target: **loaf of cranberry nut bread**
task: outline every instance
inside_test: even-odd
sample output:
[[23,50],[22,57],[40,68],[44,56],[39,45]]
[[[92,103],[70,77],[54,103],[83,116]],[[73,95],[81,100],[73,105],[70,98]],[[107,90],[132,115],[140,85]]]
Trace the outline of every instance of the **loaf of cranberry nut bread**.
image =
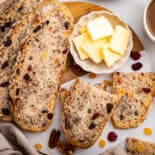
[[36,31],[36,27],[41,24],[42,25],[48,24],[48,15],[46,18],[46,15],[48,11],[52,11],[55,16],[57,13],[56,8],[60,7],[62,10],[66,12],[66,8],[59,5],[60,4],[52,0],[44,0],[44,2],[39,5],[33,13],[30,13],[22,18],[22,20],[16,25],[14,29],[8,37],[8,44],[0,49],[0,93],[1,91],[0,100],[0,120],[7,121],[12,121],[13,119],[12,115],[11,115],[9,106],[8,102],[10,98],[9,99],[8,93],[9,79],[12,71],[12,67],[13,67],[16,61],[16,58],[18,54],[20,51],[21,46],[31,33],[34,36],[38,34],[32,32],[35,31]]
[[128,154],[129,155],[154,155],[155,153],[155,143],[151,143],[146,141],[143,141],[138,139],[132,138],[128,138],[126,141],[126,150]]
[[[2,13],[0,17],[0,39],[0,46],[3,45],[3,46],[7,45],[7,37],[14,28],[16,24],[20,21],[23,16],[29,13],[35,9],[33,8],[36,8],[38,4],[39,4],[44,0],[9,0],[5,2],[1,4],[6,6],[1,6],[3,7],[3,9],[7,6],[4,3],[11,3],[10,8],[7,9],[9,10],[5,12],[7,13]],[[10,2],[14,2],[13,4]],[[0,13],[2,11],[1,9]]]
[[60,2],[56,2],[60,6],[53,4],[53,10],[48,12],[45,16],[44,22],[36,26],[33,32],[25,42],[17,58],[10,81],[10,95],[12,100],[11,109],[15,122],[22,128],[26,130],[33,131],[42,131],[48,128],[52,121],[56,102],[57,96],[63,75],[64,70],[69,46],[68,41],[67,35],[69,30],[72,29],[73,24],[73,20],[72,16],[67,9]]
[[135,73],[114,73],[113,86],[113,93],[118,95],[120,98],[119,104],[112,116],[113,124],[118,128],[127,128],[136,127],[140,125],[145,120],[147,115],[149,111],[152,106],[153,101],[153,97],[155,93],[155,74],[153,73],[137,73],[133,72]]
[[85,148],[89,147],[95,143],[101,134],[105,125],[106,125],[111,116],[113,111],[115,108],[117,104],[117,97],[106,92],[104,90],[90,84],[86,83],[79,79],[77,79],[69,92],[65,89],[62,89],[61,92],[62,114],[62,121],[61,119],[62,127],[65,136],[71,144],[78,147]]

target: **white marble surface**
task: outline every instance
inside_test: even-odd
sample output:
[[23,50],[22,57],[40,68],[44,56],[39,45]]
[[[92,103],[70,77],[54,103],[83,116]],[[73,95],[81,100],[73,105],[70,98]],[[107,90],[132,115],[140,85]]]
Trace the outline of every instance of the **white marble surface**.
[[[143,14],[146,3],[146,0],[82,0],[85,1],[98,4],[110,9],[111,10],[117,15],[123,19],[125,21],[132,27],[139,37],[143,43],[145,48],[148,53],[150,60],[152,68],[153,69],[151,70],[155,72],[155,43],[152,42],[145,33],[143,27]],[[78,0],[69,0],[72,1],[80,1]],[[61,0],[64,1],[68,1],[66,0]]]

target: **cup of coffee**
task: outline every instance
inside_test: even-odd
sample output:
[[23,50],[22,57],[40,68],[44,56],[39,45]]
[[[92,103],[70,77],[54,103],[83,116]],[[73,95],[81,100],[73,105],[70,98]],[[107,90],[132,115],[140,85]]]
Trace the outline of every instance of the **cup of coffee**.
[[144,24],[144,28],[147,34],[152,41],[155,42],[155,0],[148,0],[148,1],[145,8],[144,13],[144,18],[143,20]]

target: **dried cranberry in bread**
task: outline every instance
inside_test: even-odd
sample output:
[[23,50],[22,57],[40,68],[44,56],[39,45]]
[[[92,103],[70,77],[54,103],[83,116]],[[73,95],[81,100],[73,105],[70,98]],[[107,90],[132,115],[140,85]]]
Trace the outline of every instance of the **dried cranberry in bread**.
[[95,143],[101,134],[105,125],[106,125],[110,118],[117,104],[117,97],[108,93],[101,89],[97,88],[97,87],[90,84],[86,83],[79,79],[77,79],[71,88],[72,89],[68,92],[64,89],[63,88],[61,92],[62,112],[62,119],[61,121],[64,134],[67,139],[72,145],[83,148],[89,147]]
[[[56,11],[58,7],[59,7],[66,12],[66,8],[64,6],[64,8],[56,2],[51,0],[45,0],[44,2],[39,5],[33,13],[30,13],[22,18],[22,20],[16,25],[14,29],[8,37],[9,42],[10,40],[10,45],[6,47],[5,46],[0,49],[0,93],[1,91],[0,100],[0,120],[7,121],[12,121],[13,119],[10,111],[10,107],[8,103],[11,98],[8,96],[8,92],[9,80],[12,70],[13,65],[14,66],[18,52],[20,52],[21,45],[23,44],[30,34],[36,36],[34,35],[38,35],[32,31],[37,31],[38,25],[42,25],[43,26],[47,24],[48,24],[48,16],[46,17],[47,11],[52,11],[56,16],[58,11]],[[18,90],[16,93],[18,94]],[[29,70],[31,69],[30,67]]]
[[129,155],[154,155],[155,153],[155,143],[147,142],[149,141],[144,141],[134,138],[128,138],[126,141],[126,150],[128,154]]
[[[45,19],[43,24],[38,25],[34,28],[33,32],[25,42],[18,56],[17,61],[14,67],[13,74],[10,81],[11,82],[10,89],[10,95],[13,101],[11,108],[12,113],[14,117],[15,122],[22,128],[26,130],[33,131],[42,131],[48,128],[52,121],[53,120],[54,112],[57,96],[63,75],[64,70],[68,51],[68,39],[66,35],[67,31],[69,31],[72,26],[73,21],[72,16],[67,9],[60,2],[54,2],[58,4],[57,6],[53,4],[53,10],[48,12],[45,16]],[[66,28],[66,24],[68,25]]]

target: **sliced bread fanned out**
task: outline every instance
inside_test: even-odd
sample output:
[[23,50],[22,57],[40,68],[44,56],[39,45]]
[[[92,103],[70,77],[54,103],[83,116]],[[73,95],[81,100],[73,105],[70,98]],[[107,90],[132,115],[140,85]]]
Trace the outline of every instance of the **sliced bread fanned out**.
[[22,128],[31,131],[41,131],[47,129],[51,123],[53,119],[54,112],[57,96],[63,75],[64,70],[68,51],[68,39],[65,34],[71,28],[73,24],[72,15],[67,13],[69,11],[63,12],[63,8],[59,2],[55,2],[59,4],[60,8],[53,6],[54,10],[50,11],[44,16],[45,20],[44,20],[43,24],[37,25],[33,32],[34,34],[30,35],[28,39],[25,42],[17,58],[14,68],[13,73],[10,80],[10,95],[13,102],[11,106],[11,110],[14,117],[15,122]]
[[101,134],[105,125],[106,125],[111,116],[113,111],[116,107],[117,103],[117,97],[108,93],[101,89],[97,88],[97,87],[90,84],[86,83],[79,79],[77,79],[71,88],[72,89],[68,92],[64,89],[63,88],[61,92],[62,112],[62,128],[64,132],[65,137],[67,138],[69,142],[75,146],[83,148],[89,147],[95,143]]
[[139,126],[145,120],[147,115],[149,111],[152,106],[153,101],[155,78],[155,74],[153,73],[114,73],[113,86],[113,93],[116,94],[120,97],[119,105],[118,106],[113,114],[112,118],[114,126],[118,128],[130,128]]
[[[44,2],[39,5],[33,13],[30,13],[22,18],[22,20],[16,25],[14,29],[8,37],[11,43],[9,46],[5,47],[5,46],[0,49],[0,98],[0,120],[6,121],[10,121],[13,120],[10,110],[8,102],[10,98],[9,99],[8,93],[9,79],[12,72],[12,69],[16,61],[17,56],[20,51],[22,45],[29,36],[30,34],[36,37],[38,29],[38,32],[41,26],[43,27],[48,24],[49,20],[48,19],[49,17],[45,15],[50,11],[50,13],[51,11],[53,16],[56,16],[59,9],[57,8],[61,8],[62,12],[67,12],[64,10],[68,10],[60,5],[59,4],[59,3],[52,0],[45,0]],[[68,12],[68,17],[65,18],[66,22],[70,20],[70,17]],[[59,17],[64,18],[63,14]],[[31,70],[31,67],[28,69]]]
[[128,138],[126,142],[126,150],[128,154],[129,155],[155,155],[155,143],[149,143],[151,142],[143,141],[138,139],[132,138]]

